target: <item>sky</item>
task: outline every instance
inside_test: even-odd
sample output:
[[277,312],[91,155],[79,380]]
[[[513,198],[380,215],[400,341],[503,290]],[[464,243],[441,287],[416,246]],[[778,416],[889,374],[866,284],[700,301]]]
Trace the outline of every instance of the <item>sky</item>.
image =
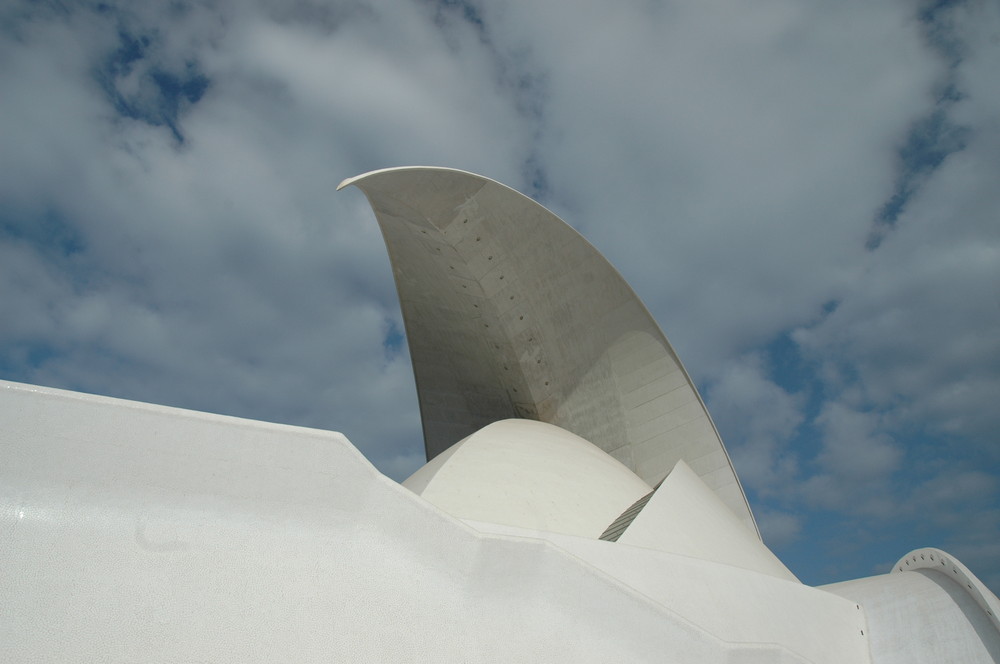
[[134,3],[6,0],[0,7],[0,378],[224,414],[341,431],[384,473],[401,481],[424,462],[415,389],[389,263],[373,214],[358,189],[334,192],[340,180],[377,168],[412,165],[449,166],[485,175],[530,195],[582,232],[625,276],[657,319],[697,384],[721,432],[768,544],[804,582],[814,585],[879,574],[915,547],[936,546],[954,555],[1000,595],[1000,83],[1000,4],[992,1],[636,0],[490,0],[213,0]]

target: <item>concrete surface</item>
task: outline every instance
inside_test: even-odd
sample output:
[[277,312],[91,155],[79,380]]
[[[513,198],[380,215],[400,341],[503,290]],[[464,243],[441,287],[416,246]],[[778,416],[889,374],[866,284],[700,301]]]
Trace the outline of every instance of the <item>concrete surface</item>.
[[485,427],[436,457],[402,484],[439,508],[457,517],[587,537],[597,539],[612,521],[637,500],[651,491],[649,486],[623,465],[587,441],[553,425],[530,420],[503,420]]
[[415,374],[428,460],[489,423],[516,417],[552,423],[581,436],[616,458],[650,485],[656,485],[682,458],[753,532],[758,533],[751,510],[717,431],[693,383],[660,328],[623,278],[594,247],[563,221],[530,198],[487,178],[453,169],[416,167],[381,170],[346,180],[339,186],[357,185],[368,197],[384,236],[393,268]]

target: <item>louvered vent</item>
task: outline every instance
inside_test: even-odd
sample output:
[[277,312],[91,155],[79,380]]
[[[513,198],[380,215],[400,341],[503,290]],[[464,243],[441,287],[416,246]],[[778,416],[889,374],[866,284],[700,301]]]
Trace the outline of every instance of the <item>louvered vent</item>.
[[616,519],[609,525],[599,539],[614,542],[618,540],[621,535],[629,526],[635,518],[643,509],[655,492],[655,489],[647,494],[640,498],[627,509]]

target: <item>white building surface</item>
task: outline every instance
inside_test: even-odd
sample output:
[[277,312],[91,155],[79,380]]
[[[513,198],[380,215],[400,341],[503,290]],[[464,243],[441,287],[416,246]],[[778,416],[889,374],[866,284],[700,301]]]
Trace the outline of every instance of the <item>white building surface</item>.
[[762,542],[739,480],[701,398],[664,335],[624,280],[581,236],[537,203],[489,179],[450,169],[406,168],[373,172],[347,181],[366,193],[387,241],[412,353],[429,462],[401,485],[383,476],[341,435],[0,381],[0,662],[398,662],[814,662],[842,663],[1000,662],[1000,602],[959,560],[935,548],[909,552],[885,575],[814,588],[802,584]]

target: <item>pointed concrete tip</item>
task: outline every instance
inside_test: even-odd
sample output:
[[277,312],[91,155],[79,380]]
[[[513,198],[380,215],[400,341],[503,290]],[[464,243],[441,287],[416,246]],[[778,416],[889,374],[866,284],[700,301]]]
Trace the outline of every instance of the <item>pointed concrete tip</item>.
[[393,167],[378,169],[347,178],[340,183],[337,187],[337,191],[356,183],[371,176],[392,172],[413,171],[437,171],[463,174],[485,180],[490,179],[469,172],[458,169],[430,166],[404,166],[400,167]]
[[360,176],[355,176],[344,179],[337,187],[336,190],[339,191],[346,187],[351,185],[354,181],[363,176],[359,175]]
[[337,191],[352,185],[372,175],[389,171],[402,170],[409,170],[415,167],[394,167],[392,168],[378,169],[370,171],[351,177],[345,179],[337,186]]

